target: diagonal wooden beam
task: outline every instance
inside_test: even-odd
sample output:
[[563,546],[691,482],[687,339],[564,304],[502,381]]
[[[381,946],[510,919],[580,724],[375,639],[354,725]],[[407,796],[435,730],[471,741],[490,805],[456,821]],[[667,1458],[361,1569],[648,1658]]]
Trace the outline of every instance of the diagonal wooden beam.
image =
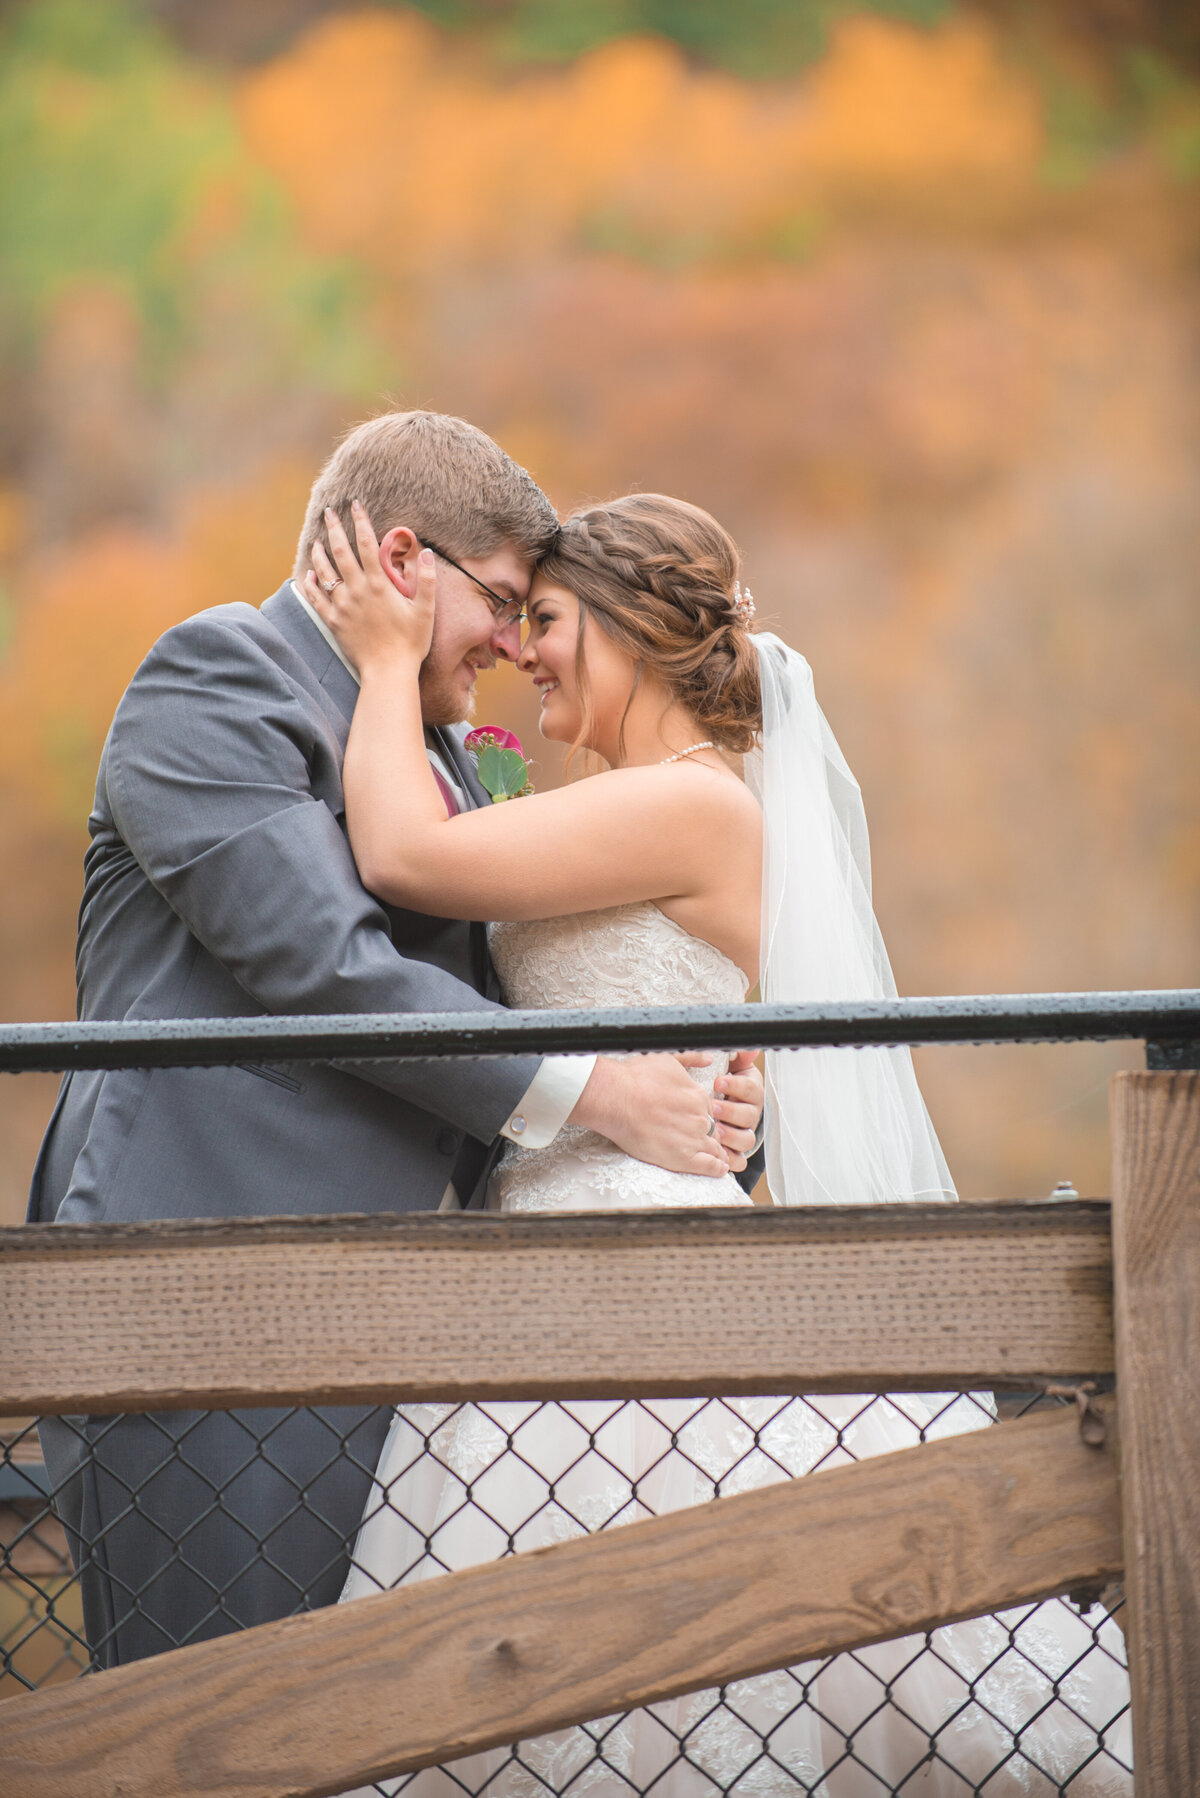
[[350,1217],[93,1227],[37,1226],[0,1232],[0,1413],[104,1412],[296,1402],[381,1402],[438,1398],[636,1396],[966,1388],[1036,1383],[1041,1377],[1107,1375],[1113,1370],[1110,1225],[1107,1202],[1084,1201],[499,1217]]
[[310,1798],[671,1696],[993,1610],[1118,1574],[1122,1556],[1112,1406],[1104,1400],[1110,1438],[1103,1448],[1084,1446],[1074,1410],[1059,1410],[904,1451],[205,1643],[0,1705],[0,1790],[35,1798]]

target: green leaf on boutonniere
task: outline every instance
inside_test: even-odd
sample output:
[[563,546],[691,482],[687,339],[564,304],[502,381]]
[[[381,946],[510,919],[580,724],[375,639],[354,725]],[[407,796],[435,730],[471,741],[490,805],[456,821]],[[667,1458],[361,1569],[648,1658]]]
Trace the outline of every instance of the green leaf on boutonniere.
[[475,752],[477,776],[494,804],[531,793],[528,765],[523,755],[512,749],[499,747],[493,743],[487,743]]

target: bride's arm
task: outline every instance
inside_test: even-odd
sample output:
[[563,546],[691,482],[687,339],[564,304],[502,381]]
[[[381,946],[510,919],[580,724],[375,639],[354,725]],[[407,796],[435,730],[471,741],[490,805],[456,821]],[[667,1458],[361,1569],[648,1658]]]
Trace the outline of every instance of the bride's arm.
[[436,575],[433,555],[422,551],[412,597],[400,591],[382,567],[366,513],[355,513],[361,569],[332,514],[326,519],[340,579],[331,596],[310,579],[305,590],[360,671],[361,688],[345,756],[343,783],[351,844],[364,886],[392,904],[439,916],[509,920],[537,918],[699,892],[712,877],[713,843],[722,842],[722,858],[759,827],[757,806],[740,784],[701,768],[649,767],[612,771],[570,787],[448,817],[425,753],[417,676],[432,635]]
[[[366,797],[366,784],[356,777],[353,800],[347,782],[347,817],[352,845],[366,887],[389,902],[439,916],[501,920],[534,919],[614,906],[636,900],[686,897],[701,891],[712,872],[713,820],[721,833],[723,780],[707,771],[625,770],[598,775],[579,785],[465,813],[451,819],[433,819],[404,800],[378,803],[377,752],[388,739],[373,721],[368,727],[378,748],[370,753],[372,798]],[[363,825],[369,811],[381,825],[386,807],[393,825],[368,832]],[[368,715],[377,722],[390,708],[381,697]],[[706,814],[699,801],[712,802]]]

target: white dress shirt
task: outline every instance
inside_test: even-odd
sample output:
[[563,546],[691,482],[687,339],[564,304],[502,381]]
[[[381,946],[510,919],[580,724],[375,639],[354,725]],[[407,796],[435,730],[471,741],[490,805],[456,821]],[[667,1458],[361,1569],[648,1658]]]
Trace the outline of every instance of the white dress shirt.
[[[541,1149],[551,1144],[582,1094],[595,1064],[596,1056],[547,1056],[513,1112],[501,1129],[500,1135],[528,1150]],[[291,582],[292,590],[305,612],[356,683],[359,678],[357,670],[346,657],[336,639],[295,581]],[[429,760],[466,811],[471,808],[455,769],[435,749],[427,748]],[[457,1209],[457,1197],[450,1203],[453,1188],[449,1188],[441,1209]]]

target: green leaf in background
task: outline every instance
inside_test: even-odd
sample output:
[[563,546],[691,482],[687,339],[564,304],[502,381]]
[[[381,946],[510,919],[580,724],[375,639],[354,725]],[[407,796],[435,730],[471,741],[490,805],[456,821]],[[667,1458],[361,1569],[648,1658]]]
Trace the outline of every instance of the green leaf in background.
[[311,381],[341,395],[373,395],[392,375],[368,328],[368,280],[350,261],[312,254],[302,245],[289,200],[281,186],[248,155],[235,116],[231,86],[218,72],[188,59],[132,0],[41,0],[0,12],[0,328],[27,354],[39,341],[61,298],[81,284],[101,283],[125,297],[142,327],[144,372],[154,382],[168,379],[179,362],[237,319],[256,386],[286,392]]
[[[1055,25],[1038,32],[1038,14],[1054,15],[1053,7],[974,7],[969,0],[629,0],[386,0],[389,5],[418,10],[445,30],[461,33],[503,63],[565,63],[623,36],[652,33],[676,44],[691,57],[749,80],[786,79],[821,59],[841,21],[869,16],[921,29],[934,29],[951,18],[997,14],[1008,53],[1038,84],[1045,112],[1046,143],[1041,177],[1050,189],[1068,191],[1085,185],[1096,171],[1132,146],[1146,145],[1177,182],[1200,180],[1200,88],[1193,54],[1185,53],[1194,28],[1171,19],[1172,9],[1124,7],[1128,17],[1113,34],[1111,55],[1095,55],[1102,35],[1084,7],[1074,29],[1086,46],[1082,57],[1070,49],[1070,30],[1058,40]],[[596,248],[615,248],[653,266],[681,266],[708,258],[704,249],[683,241],[645,243],[614,219],[595,221]],[[785,242],[778,252],[784,259],[805,259],[810,247],[802,230],[798,251]],[[1142,46],[1131,48],[1143,12]]]
[[800,69],[824,53],[831,29],[844,17],[867,12],[921,26],[937,25],[952,10],[952,0],[793,0],[645,0],[392,0],[392,4],[411,4],[446,28],[489,32],[500,54],[517,61],[567,61],[613,39],[632,33],[656,33],[675,42],[692,55],[750,78],[777,78]]

